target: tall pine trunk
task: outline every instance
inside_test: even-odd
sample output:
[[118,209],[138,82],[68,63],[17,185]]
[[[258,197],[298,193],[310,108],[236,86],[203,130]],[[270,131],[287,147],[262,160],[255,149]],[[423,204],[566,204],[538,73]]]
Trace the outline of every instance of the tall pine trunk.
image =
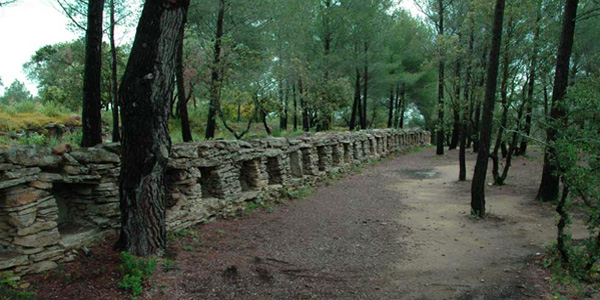
[[297,103],[296,86],[294,83],[292,86],[293,104],[293,131],[296,132],[297,130],[298,121],[297,118]]
[[[445,124],[444,123],[444,82],[445,78],[444,74],[445,70],[445,59],[442,46],[438,45],[439,56],[440,54],[438,69],[438,113],[437,144],[436,155],[444,155],[444,149],[445,137],[444,128]],[[442,0],[438,0],[438,14],[439,18],[438,29],[438,36],[443,38],[444,34],[444,8]],[[441,38],[437,39],[441,41]]]
[[360,87],[360,73],[357,67],[356,69],[355,91],[355,92],[352,110],[350,122],[349,126],[349,130],[355,130],[356,126],[357,114],[358,114],[362,113],[359,111],[360,103],[361,92]]
[[[550,119],[557,123],[551,125],[547,132],[547,143],[550,144],[556,140],[557,132],[557,128],[566,122],[566,109],[562,103],[566,93],[569,80],[569,66],[573,45],[576,22],[578,0],[566,0],[565,3],[561,36],[559,44],[552,97],[552,103],[550,111]],[[559,177],[555,174],[556,166],[552,161],[556,151],[552,146],[548,146],[544,156],[544,165],[542,175],[542,180],[538,192],[537,199],[546,202],[554,201],[558,198],[559,188]]]
[[393,124],[393,115],[395,99],[394,94],[394,89],[393,86],[390,90],[389,102],[388,121],[388,125],[387,123],[388,128],[392,128]]
[[368,42],[365,42],[364,47],[365,60],[363,80],[364,80],[363,93],[363,103],[362,107],[361,126],[362,129],[367,129],[368,125],[367,112],[368,90],[369,79],[368,56],[369,45]]
[[486,91],[483,106],[479,144],[479,148],[471,190],[471,206],[472,214],[482,217],[485,217],[485,196],[486,176],[488,165],[488,159],[491,139],[497,82],[500,49],[502,34],[505,0],[497,0],[495,7],[492,41],[487,74]]
[[118,87],[118,73],[117,58],[115,38],[115,5],[114,0],[110,0],[110,24],[109,33],[111,60],[111,94],[113,102],[112,105],[112,114],[113,122],[112,141],[115,142],[120,142],[119,114]]
[[217,112],[220,110],[220,94],[222,79],[220,72],[222,55],[221,53],[222,47],[222,38],[224,34],[223,25],[224,27],[225,0],[220,0],[217,22],[216,38],[215,40],[214,55],[212,67],[210,91],[210,100],[205,137],[207,139],[211,139],[215,136]]
[[168,127],[169,105],[173,92],[178,41],[181,37],[181,28],[185,23],[189,1],[149,1],[145,2],[139,23],[128,63],[120,89],[120,97],[122,105],[123,136],[120,184],[121,229],[116,248],[140,256],[162,254],[166,246],[165,174],[171,145]]
[[192,142],[193,140],[191,132],[189,120],[187,107],[188,99],[186,95],[185,86],[184,72],[183,57],[184,35],[184,28],[182,25],[182,30],[180,33],[179,43],[177,52],[176,65],[176,77],[178,101],[178,107],[181,125],[182,133],[182,138],[184,142]]
[[85,59],[84,73],[83,94],[82,125],[83,136],[81,147],[91,147],[102,143],[102,132],[101,115],[102,101],[101,96],[102,40],[102,28],[104,0],[88,0],[88,8]]

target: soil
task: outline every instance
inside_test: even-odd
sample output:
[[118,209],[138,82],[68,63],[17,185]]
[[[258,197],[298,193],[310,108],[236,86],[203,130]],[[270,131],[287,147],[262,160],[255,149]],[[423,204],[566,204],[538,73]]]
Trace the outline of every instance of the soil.
[[[289,201],[231,220],[220,220],[182,231],[170,240],[167,258],[160,258],[156,273],[140,299],[452,299],[546,299],[550,297],[547,271],[532,262],[540,259],[543,248],[555,238],[555,219],[552,207],[533,201],[540,178],[541,168],[539,153],[532,152],[533,157],[514,159],[506,186],[488,186],[486,199],[489,217],[482,220],[470,217],[470,181],[458,182],[457,151],[451,151],[444,157],[435,156],[434,149],[429,148],[383,161],[360,172],[348,174],[334,182],[323,182],[309,197]],[[28,278],[40,299],[129,299],[130,295],[118,288],[116,283],[122,278],[118,270],[119,256],[110,247],[113,240],[109,240],[92,250],[89,256],[81,254],[75,262],[44,275]],[[468,157],[469,175],[474,165],[475,154],[469,153]]]

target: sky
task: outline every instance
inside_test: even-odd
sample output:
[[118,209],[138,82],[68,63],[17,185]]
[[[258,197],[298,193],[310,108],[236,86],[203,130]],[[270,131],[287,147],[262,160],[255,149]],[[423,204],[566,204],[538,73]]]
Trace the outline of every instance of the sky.
[[[2,41],[0,48],[0,77],[6,89],[16,79],[25,83],[32,93],[36,94],[36,84],[27,80],[22,67],[39,48],[46,45],[70,41],[77,38],[77,35],[67,29],[68,19],[55,8],[54,0],[21,0],[16,3],[0,8],[0,41]],[[0,88],[1,93],[4,89]]]
[[[28,80],[23,72],[23,66],[39,48],[47,45],[71,41],[77,38],[76,34],[67,29],[69,19],[61,13],[54,0],[19,0],[17,3],[0,8],[0,50],[0,74],[4,87],[0,87],[0,95],[16,79],[25,83],[30,92],[35,95],[37,94],[36,83]],[[412,12],[413,16],[419,13],[412,0],[403,0],[400,6]]]

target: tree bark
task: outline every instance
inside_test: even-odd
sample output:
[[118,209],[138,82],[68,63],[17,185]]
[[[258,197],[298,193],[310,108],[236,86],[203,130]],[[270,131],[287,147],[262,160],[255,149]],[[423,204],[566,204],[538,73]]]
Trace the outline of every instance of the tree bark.
[[184,35],[184,29],[183,25],[180,34],[179,42],[177,51],[176,66],[176,76],[178,101],[179,115],[181,124],[182,134],[182,138],[184,142],[192,142],[193,140],[190,127],[187,105],[188,101],[188,97],[186,96],[185,85],[184,72],[183,57]]
[[505,0],[497,0],[495,7],[493,32],[487,75],[486,90],[483,107],[478,155],[471,189],[471,204],[472,214],[482,217],[485,217],[485,196],[486,176],[488,165],[488,160],[492,129],[494,107],[497,84],[498,70],[504,12]]
[[[436,155],[444,155],[444,143],[445,139],[444,128],[444,83],[445,59],[442,47],[438,45],[438,49],[440,57],[438,69],[438,117],[437,140],[437,144]],[[439,38],[444,36],[444,9],[442,0],[438,0],[438,14],[439,18],[438,29],[438,36]]]
[[222,56],[221,52],[222,48],[222,38],[224,34],[224,28],[223,30],[224,21],[225,7],[226,5],[225,0],[220,0],[219,9],[217,19],[217,26],[213,60],[210,90],[210,100],[205,137],[207,139],[213,139],[215,135],[216,125],[216,115],[220,108],[220,92],[222,80],[222,77],[220,73]]
[[122,105],[121,115],[123,123],[123,137],[120,184],[121,229],[116,248],[140,256],[162,254],[166,245],[165,186],[165,175],[171,144],[168,127],[169,105],[173,90],[178,41],[181,37],[180,33],[186,19],[189,0],[168,1],[164,0],[147,0],[144,5],[131,52],[120,90],[120,97]]
[[361,122],[361,129],[367,129],[368,124],[367,126],[368,121],[367,116],[367,110],[368,90],[369,78],[368,69],[369,71],[368,64],[368,52],[369,46],[368,42],[365,42],[364,47],[365,60],[364,71],[363,80],[364,78],[363,97],[362,113]]
[[406,90],[404,86],[401,90],[400,95],[401,103],[400,122],[400,128],[403,129],[405,121],[404,122],[405,117],[406,105]]
[[302,121],[303,131],[308,132],[310,131],[310,126],[309,122],[308,109],[306,101],[304,95],[304,91],[302,78],[301,80],[300,78],[298,83],[300,98],[300,102],[302,113]]
[[113,131],[112,132],[112,142],[120,142],[119,114],[118,83],[118,75],[117,56],[115,38],[115,5],[114,0],[110,0],[110,23],[109,36],[111,52],[111,94],[113,102],[112,105]]
[[[460,99],[461,95],[461,59],[457,58],[455,66],[454,74],[455,80],[455,88],[454,92],[455,96],[455,105],[453,105],[453,127],[452,136],[449,148],[449,150],[454,150],[458,147],[461,128],[461,111],[463,108],[461,104],[462,103]],[[459,32],[459,42],[461,35]]]
[[350,122],[349,126],[349,130],[355,130],[356,126],[357,114],[358,114],[362,113],[359,111],[361,93],[360,88],[360,73],[357,67],[356,70],[355,92],[352,110]]
[[392,87],[391,86],[390,91],[389,105],[388,118],[388,122],[387,124],[388,128],[392,128],[393,122],[393,115],[395,99],[394,96],[394,88]]
[[551,120],[556,123],[551,125],[547,132],[547,142],[548,146],[544,156],[544,165],[542,175],[542,180],[538,192],[537,199],[546,202],[554,201],[558,198],[559,188],[559,177],[555,174],[556,166],[552,161],[556,151],[550,144],[556,140],[557,133],[557,129],[566,122],[566,109],[562,103],[565,96],[569,80],[569,66],[573,45],[574,35],[576,23],[578,0],[566,0],[565,3],[561,36],[559,44],[554,82],[550,115]]
[[293,131],[296,132],[297,130],[298,121],[297,118],[297,102],[296,87],[294,83],[292,86],[293,104]]
[[83,137],[81,147],[91,147],[102,143],[102,132],[101,115],[102,103],[101,94],[102,42],[102,30],[104,0],[88,0],[88,7],[87,25],[86,36],[86,48],[84,72],[83,95],[82,124]]

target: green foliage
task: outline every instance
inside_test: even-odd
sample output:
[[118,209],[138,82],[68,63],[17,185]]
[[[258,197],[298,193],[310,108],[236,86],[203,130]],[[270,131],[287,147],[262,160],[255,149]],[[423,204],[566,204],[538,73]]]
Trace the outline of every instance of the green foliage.
[[37,295],[33,292],[20,289],[17,283],[14,279],[14,274],[11,272],[2,272],[0,275],[0,300],[35,300]]
[[127,290],[130,290],[134,299],[137,299],[141,294],[143,290],[143,286],[150,278],[154,274],[157,263],[156,259],[152,258],[145,258],[137,257],[127,252],[121,252],[121,260],[122,264],[118,267],[124,278],[118,283],[118,286]]
[[572,239],[568,229],[570,223],[570,215],[566,215],[566,232],[564,236],[565,242],[564,250],[567,254],[568,262],[560,258],[554,245],[546,265],[552,265],[555,275],[568,281],[568,285],[573,286],[582,282],[600,283],[600,188],[598,184],[600,180],[600,119],[597,112],[600,111],[600,79],[596,77],[583,80],[570,88],[562,106],[567,112],[567,118],[552,121],[550,126],[554,126],[558,131],[557,140],[550,145],[556,150],[556,156],[551,160],[558,168],[558,174],[571,193],[564,210],[568,214],[577,208],[578,214],[584,214],[585,223],[589,231],[589,235],[586,239],[576,241]]

